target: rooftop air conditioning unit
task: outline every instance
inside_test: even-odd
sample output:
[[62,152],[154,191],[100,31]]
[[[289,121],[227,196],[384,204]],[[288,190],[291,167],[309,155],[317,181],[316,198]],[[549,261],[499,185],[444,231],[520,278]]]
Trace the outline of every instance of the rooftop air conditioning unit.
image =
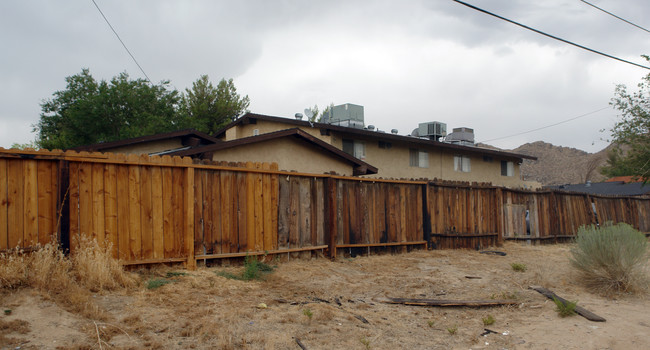
[[434,121],[433,122],[421,123],[419,124],[419,128],[417,129],[419,137],[425,137],[431,140],[439,141],[441,137],[445,137],[447,134],[447,127],[446,123]]

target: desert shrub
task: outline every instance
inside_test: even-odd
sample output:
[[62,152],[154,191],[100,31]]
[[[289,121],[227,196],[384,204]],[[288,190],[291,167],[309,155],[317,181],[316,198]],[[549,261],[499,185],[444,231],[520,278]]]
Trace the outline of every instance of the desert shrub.
[[495,323],[495,321],[496,321],[492,315],[488,315],[487,317],[482,318],[482,321],[485,326],[491,325]]
[[577,306],[577,301],[574,302],[568,301],[566,303],[555,297],[553,297],[553,300],[556,306],[556,310],[561,317],[564,317],[576,315],[576,311],[575,310]]
[[636,230],[627,224],[621,223],[614,225],[608,223],[599,228],[594,226],[583,226],[579,228],[576,240],[576,245],[572,250],[571,264],[577,269],[581,279],[587,286],[600,293],[609,294],[613,292],[638,292],[647,290],[648,284],[646,272],[646,264],[648,260],[647,247],[648,243],[645,235]]
[[512,263],[510,264],[514,272],[515,271],[520,272],[524,272],[527,270],[527,266],[525,264],[521,263]]

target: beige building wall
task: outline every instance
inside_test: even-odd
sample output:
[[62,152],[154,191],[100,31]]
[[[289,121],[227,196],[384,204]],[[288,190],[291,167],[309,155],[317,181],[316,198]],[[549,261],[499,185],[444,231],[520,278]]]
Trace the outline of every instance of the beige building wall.
[[[356,135],[349,137],[335,132],[330,135],[320,135],[320,129],[300,126],[300,129],[342,150],[343,138],[365,142],[365,156],[362,160],[378,168],[378,174],[363,176],[374,178],[411,179],[439,179],[443,180],[488,183],[498,186],[502,186],[514,188],[540,188],[542,184],[532,181],[525,181],[521,180],[519,163],[513,162],[514,176],[501,176],[501,160],[510,160],[492,156],[492,162],[483,161],[483,155],[456,152],[433,147],[420,149],[428,152],[429,168],[411,167],[410,162],[409,148],[416,148],[410,145],[391,142],[391,148],[379,148],[379,143],[377,139],[366,138]],[[258,120],[257,124],[239,125],[226,131],[226,140],[252,136],[256,128],[260,134],[292,128],[293,126],[281,123]],[[454,171],[454,155],[464,155],[470,157],[470,172]],[[303,163],[296,163],[295,166],[305,172],[312,172],[310,164],[318,165],[312,160],[306,157]],[[319,169],[316,173],[321,173],[327,171]]]
[[305,142],[290,138],[282,138],[227,149],[214,151],[213,156],[213,161],[221,161],[244,162],[248,161],[257,162],[277,163],[280,170],[303,172],[318,174],[329,173],[333,171],[340,175],[353,176],[353,168],[351,164],[328,155],[315,147]]
[[168,150],[175,149],[183,147],[182,143],[180,138],[175,138],[171,139],[166,139],[138,144],[132,145],[123,146],[104,150],[104,152],[122,153],[129,154],[147,154],[160,152]]

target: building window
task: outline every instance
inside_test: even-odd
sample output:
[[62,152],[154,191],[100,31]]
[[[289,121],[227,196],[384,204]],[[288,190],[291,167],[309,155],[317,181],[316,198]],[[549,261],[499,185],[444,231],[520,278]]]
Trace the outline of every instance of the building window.
[[409,165],[412,167],[428,168],[429,166],[429,158],[428,153],[429,152],[415,149],[409,149]]
[[483,156],[483,161],[485,162],[492,163],[493,161],[493,157],[491,156]]
[[378,147],[382,149],[390,149],[392,146],[393,145],[389,142],[382,141],[378,141]]
[[258,136],[259,134],[259,129],[253,129],[253,136]]
[[343,151],[359,159],[365,159],[365,143],[362,141],[353,140],[349,139],[342,139],[343,147]]
[[514,163],[510,161],[501,161],[501,175],[504,176],[514,176]]
[[471,171],[470,158],[469,156],[460,155],[456,155],[455,157],[454,155],[454,170],[460,172],[469,172]]

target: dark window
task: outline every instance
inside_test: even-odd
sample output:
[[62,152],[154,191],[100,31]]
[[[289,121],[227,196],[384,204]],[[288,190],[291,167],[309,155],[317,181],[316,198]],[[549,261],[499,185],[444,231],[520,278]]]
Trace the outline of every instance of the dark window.
[[349,139],[344,139],[342,140],[343,144],[343,151],[348,154],[353,155],[354,155],[354,141]]

